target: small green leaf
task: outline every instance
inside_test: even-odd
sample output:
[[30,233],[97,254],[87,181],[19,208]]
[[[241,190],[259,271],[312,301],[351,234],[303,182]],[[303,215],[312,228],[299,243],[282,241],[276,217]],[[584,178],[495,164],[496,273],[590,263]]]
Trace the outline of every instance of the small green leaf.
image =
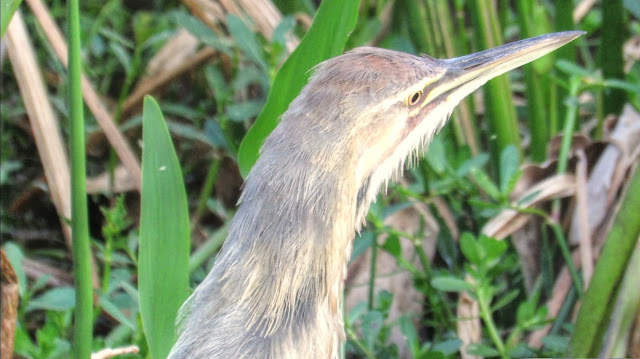
[[248,27],[244,21],[238,17],[228,13],[227,18],[227,25],[230,33],[234,40],[236,45],[241,48],[245,55],[249,59],[259,66],[265,72],[269,69],[263,57],[262,46],[257,41],[252,30]]
[[376,308],[382,312],[387,312],[390,308],[393,301],[393,294],[388,291],[384,290],[380,290],[377,294],[375,304],[376,302]]
[[569,338],[564,336],[556,335],[548,335],[542,338],[542,343],[544,347],[551,351],[558,353],[565,353],[568,351],[569,343]]
[[474,355],[484,357],[496,357],[500,355],[500,353],[495,349],[489,346],[479,343],[472,343],[467,346],[467,353],[471,355]]
[[415,357],[418,352],[419,348],[419,341],[418,337],[417,332],[412,322],[409,318],[405,316],[401,316],[398,321],[399,326],[402,334],[405,340],[413,355],[411,356]]
[[521,290],[517,289],[513,289],[505,294],[493,305],[491,309],[492,311],[496,311],[502,308],[510,303],[515,299],[517,298]]
[[64,311],[73,309],[75,305],[75,290],[71,287],[58,287],[50,290],[39,296],[32,299],[27,303],[26,310],[28,312],[38,309],[43,310]]
[[493,182],[488,176],[485,172],[477,168],[473,168],[470,172],[476,183],[493,199],[497,201],[501,201],[501,194],[499,190]]
[[471,233],[465,231],[460,238],[460,247],[462,252],[467,259],[473,264],[479,264],[482,259],[480,251],[477,242]]
[[262,100],[256,100],[254,101],[250,100],[240,103],[232,104],[227,107],[226,115],[233,121],[238,122],[242,122],[258,115],[260,112],[264,104]]
[[384,318],[381,312],[376,310],[372,310],[362,317],[361,329],[365,344],[369,349],[373,350],[379,333],[383,326]]
[[103,310],[114,318],[120,323],[125,325],[131,329],[135,331],[137,329],[133,321],[128,318],[121,310],[104,295],[99,295],[100,304]]
[[398,236],[394,234],[389,234],[382,248],[396,258],[403,256],[402,255],[402,249],[400,241]]
[[562,59],[558,60],[556,65],[559,70],[566,73],[566,74],[578,77],[587,79],[592,78],[597,78],[596,74],[589,71],[581,66],[577,65],[573,62]]
[[180,11],[175,13],[175,19],[178,25],[183,27],[202,42],[232,57],[232,52],[230,49],[230,45],[228,39],[222,39],[211,29],[205,24],[196,18],[184,12]]
[[348,312],[346,317],[347,321],[347,323],[351,325],[362,317],[367,311],[367,303],[363,301],[357,304],[352,308],[350,312]]
[[447,276],[439,276],[441,277],[436,277],[431,281],[431,285],[437,289],[441,291],[450,292],[457,292],[468,291],[472,290],[472,286],[467,282],[461,279],[455,277]]
[[459,177],[463,177],[467,175],[472,169],[477,168],[481,168],[489,161],[490,157],[487,153],[482,153],[467,160],[457,169],[456,174]]
[[460,339],[456,338],[455,339],[451,339],[436,343],[433,345],[432,350],[440,352],[447,356],[452,355],[459,351],[463,343]]
[[491,261],[497,259],[502,256],[507,249],[507,243],[504,241],[494,239],[485,235],[481,235],[478,240],[478,244],[483,250],[486,256],[487,260]]
[[508,195],[508,190],[512,181],[515,185],[516,180],[514,178],[517,174],[519,167],[519,154],[517,148],[513,145],[508,145],[502,152],[500,156],[500,190],[504,196]]

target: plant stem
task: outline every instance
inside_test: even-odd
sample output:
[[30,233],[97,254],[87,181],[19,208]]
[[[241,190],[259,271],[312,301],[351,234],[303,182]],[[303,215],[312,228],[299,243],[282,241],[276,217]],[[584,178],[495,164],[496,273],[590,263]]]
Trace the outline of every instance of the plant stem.
[[481,288],[478,288],[476,291],[481,316],[486,326],[490,336],[499,353],[501,358],[506,359],[508,358],[504,343],[502,339],[499,334],[491,313],[490,307],[491,295]]
[[69,34],[68,67],[70,120],[71,175],[71,199],[73,254],[73,268],[75,283],[75,294],[76,298],[73,347],[74,359],[90,359],[92,344],[92,327],[93,313],[91,269],[91,257],[88,224],[86,185],[85,138],[81,84],[80,29],[79,20],[79,7],[78,0],[71,0],[67,3],[68,11]]
[[370,274],[368,292],[368,309],[371,310],[374,308],[375,281],[376,275],[376,269],[378,246],[378,235],[377,232],[374,236],[374,242],[371,248],[371,255]]

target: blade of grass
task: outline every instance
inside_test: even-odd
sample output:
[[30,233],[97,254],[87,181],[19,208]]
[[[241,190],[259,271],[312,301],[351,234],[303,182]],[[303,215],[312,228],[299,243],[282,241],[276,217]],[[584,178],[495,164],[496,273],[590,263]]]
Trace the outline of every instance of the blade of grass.
[[592,278],[579,311],[574,330],[570,343],[569,357],[595,357],[599,355],[599,350],[615,296],[617,286],[624,274],[627,264],[640,235],[640,223],[638,216],[640,209],[640,167],[636,167],[635,173],[631,176],[628,188],[611,230],[608,235],[601,254],[596,265]]
[[[518,125],[513,100],[510,83],[505,74],[487,82],[483,87],[483,91],[485,102],[485,115],[491,132],[489,136],[492,140],[491,148],[495,158],[509,145],[513,144],[521,152],[520,137],[518,131]],[[473,23],[476,42],[480,47],[476,51],[495,47],[503,43],[500,25],[498,21],[493,1],[474,0],[469,2]]]
[[93,294],[91,272],[91,261],[86,184],[85,136],[81,77],[80,26],[80,17],[78,0],[70,0],[67,4],[69,46],[68,53],[69,65],[68,70],[70,125],[71,170],[71,202],[73,254],[73,267],[75,287],[75,308],[73,350],[75,359],[87,359],[91,357],[93,325]]
[[143,120],[142,184],[138,280],[139,286],[139,302],[143,325],[152,358],[166,358],[175,340],[174,322],[179,308],[189,293],[189,258],[190,232],[186,194],[179,163],[171,141],[167,127],[157,103],[150,97],[144,97]]
[[[602,36],[599,57],[603,78],[610,79],[624,79],[624,61],[622,48],[625,40],[629,38],[627,32],[628,27],[625,18],[625,14],[622,0],[607,0],[602,3],[602,14],[603,18],[602,29]],[[611,113],[619,114],[627,98],[626,92],[620,89],[609,88],[605,88],[603,103],[605,116]]]
[[[545,160],[546,156],[546,150],[549,138],[548,123],[548,108],[545,99],[544,89],[547,88],[547,83],[542,75],[533,64],[528,64],[523,67],[526,85],[525,91],[527,102],[527,113],[531,138],[531,143],[530,147],[531,159],[535,162],[541,162]],[[533,0],[520,0],[517,2],[518,10],[518,18],[520,26],[521,37],[526,38],[539,35],[536,30],[540,27],[532,22],[534,21],[539,22],[546,20],[542,14],[536,14],[542,9],[536,9]],[[547,71],[551,69],[551,57],[546,57],[537,61],[544,61],[549,63],[546,69]]]
[[[552,104],[551,123],[555,125],[551,129],[551,137],[560,131],[566,118],[566,113],[567,109],[564,105],[564,101],[568,95],[568,90],[562,87],[552,84],[553,88],[551,92],[555,93],[555,98]],[[574,30],[573,16],[574,0],[558,0],[553,2],[555,17],[555,31],[563,31]],[[575,62],[575,49],[570,47],[562,47],[553,52],[557,59],[563,59],[570,62]]]
[[348,36],[353,30],[356,23],[360,0],[326,0],[321,3],[310,29],[296,49],[290,56],[277,74],[263,110],[243,140],[238,153],[238,162],[242,175],[246,177],[259,155],[259,150],[264,140],[276,126],[280,117],[285,111],[290,103],[298,94],[307,81],[311,68],[322,61],[342,53]]

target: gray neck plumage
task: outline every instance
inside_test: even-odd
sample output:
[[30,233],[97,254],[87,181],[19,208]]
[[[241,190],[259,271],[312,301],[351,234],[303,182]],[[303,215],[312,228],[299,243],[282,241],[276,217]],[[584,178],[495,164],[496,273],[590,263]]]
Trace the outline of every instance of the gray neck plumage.
[[180,338],[174,348],[172,358],[230,357],[239,358],[259,357],[264,358],[335,358],[342,333],[342,319],[340,302],[347,261],[356,225],[357,205],[363,206],[354,178],[342,169],[350,168],[349,159],[332,150],[329,132],[327,142],[317,139],[306,141],[303,134],[294,141],[289,137],[296,135],[291,119],[280,124],[264,144],[261,157],[247,179],[238,210],[231,224],[228,236],[212,270],[185,306]]

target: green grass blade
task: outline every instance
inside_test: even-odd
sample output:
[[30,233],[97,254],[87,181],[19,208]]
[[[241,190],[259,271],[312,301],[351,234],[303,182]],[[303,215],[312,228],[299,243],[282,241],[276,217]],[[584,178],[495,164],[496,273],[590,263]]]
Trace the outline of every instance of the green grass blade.
[[[550,135],[552,136],[558,133],[562,129],[566,115],[567,109],[564,105],[564,101],[568,95],[568,90],[560,86],[552,84],[551,92],[556,94],[552,102],[552,111],[550,115],[552,125]],[[563,31],[574,30],[573,16],[574,0],[558,0],[553,2],[554,12],[555,14],[554,19],[555,31]],[[553,52],[553,56],[557,59],[562,59],[572,63],[576,61],[575,48],[567,46],[563,46]]]
[[[491,132],[489,138],[495,137],[495,141],[490,145],[496,158],[508,145],[513,144],[519,151],[521,150],[520,139],[510,83],[506,75],[501,75],[483,85],[483,92],[485,101],[486,117]],[[474,0],[469,2],[472,15],[476,42],[480,47],[476,51],[492,48],[503,44],[502,36],[493,2]]]
[[637,217],[640,212],[640,170],[636,169],[635,174],[631,177],[629,187],[611,230],[608,235],[601,255],[596,265],[592,279],[584,297],[577,319],[570,345],[569,357],[597,357],[607,323],[614,301],[617,285],[623,277],[627,264],[640,235],[640,222]]
[[276,126],[280,117],[307,82],[311,68],[322,61],[342,53],[348,36],[353,30],[356,23],[360,0],[326,0],[321,3],[312,25],[300,44],[287,60],[276,76],[265,106],[256,121],[243,140],[239,149],[238,158],[239,165],[242,175],[246,177],[259,155],[259,150],[264,140]]
[[147,96],[144,101],[143,120],[142,185],[139,256],[139,302],[143,325],[152,358],[166,358],[175,340],[174,322],[179,308],[189,293],[189,281],[188,270],[190,237],[187,200],[179,163],[160,109],[154,99]]
[[[530,132],[531,136],[531,143],[530,147],[531,159],[535,162],[543,162],[546,158],[546,151],[549,139],[548,119],[550,110],[547,103],[545,96],[549,84],[545,76],[552,68],[552,56],[545,56],[545,57],[533,63],[522,66],[526,84],[525,91],[527,102],[526,106]],[[521,38],[529,38],[549,31],[538,32],[542,28],[549,28],[545,26],[547,21],[544,7],[537,6],[533,0],[520,0],[517,2],[518,18],[520,26]],[[542,25],[539,23],[546,23]]]
[[91,268],[91,255],[89,231],[86,184],[85,134],[81,80],[82,66],[81,62],[80,27],[79,5],[77,0],[67,2],[69,43],[68,54],[69,63],[68,68],[69,94],[70,127],[71,171],[71,201],[73,257],[73,267],[75,287],[75,298],[73,351],[75,359],[87,359],[91,357],[93,326],[93,294]]
[[2,0],[0,3],[1,6],[0,11],[0,37],[3,37],[8,26],[15,12],[19,7],[23,0]]
[[[626,18],[622,0],[607,0],[602,3],[602,13],[603,17],[602,30],[602,37],[599,56],[603,77],[607,79],[624,79],[624,65],[623,52],[622,48],[625,41],[629,38],[626,25],[628,20]],[[610,88],[604,90],[604,114],[607,115],[611,113],[619,114],[627,98],[626,92],[620,89],[614,89]]]

